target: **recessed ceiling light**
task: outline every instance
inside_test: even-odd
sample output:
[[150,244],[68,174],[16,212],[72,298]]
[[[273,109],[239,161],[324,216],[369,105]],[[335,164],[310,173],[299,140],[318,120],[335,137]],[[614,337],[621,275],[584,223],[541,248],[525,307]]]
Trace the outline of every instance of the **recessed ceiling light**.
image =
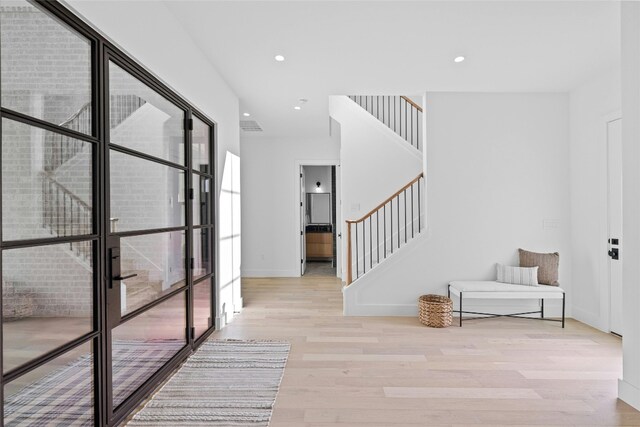
[[282,55],[276,55],[274,59],[279,62],[281,62],[285,60],[284,56]]
[[244,118],[245,117],[249,117],[250,115],[250,113],[245,113],[247,112],[243,113]]
[[301,107],[299,106],[294,106],[294,109],[297,110],[301,110]]
[[458,56],[454,58],[454,62],[456,63],[460,63],[464,61],[465,59],[465,57],[463,56]]

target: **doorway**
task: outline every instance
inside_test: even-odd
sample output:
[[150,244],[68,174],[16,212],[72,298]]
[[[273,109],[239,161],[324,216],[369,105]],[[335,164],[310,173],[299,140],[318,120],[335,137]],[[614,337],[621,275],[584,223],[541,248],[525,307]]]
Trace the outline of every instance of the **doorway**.
[[300,165],[300,230],[301,276],[339,276],[340,229],[338,220],[339,216],[339,203],[337,179],[339,165]]
[[[2,350],[3,424],[47,424],[54,420],[65,425],[117,425],[213,331],[215,283],[214,255],[215,124],[57,2],[31,2],[16,0],[20,7],[3,8],[0,13],[3,36],[0,53],[3,65],[1,118],[2,220],[1,258],[2,292]],[[20,42],[30,40],[27,48]]]
[[622,158],[622,120],[619,116],[606,122],[607,130],[606,134],[607,140],[607,230],[608,234],[607,243],[608,247],[607,260],[607,266],[610,301],[610,332],[622,336],[623,324],[622,308],[623,304],[622,287],[622,246],[624,242],[622,234]]

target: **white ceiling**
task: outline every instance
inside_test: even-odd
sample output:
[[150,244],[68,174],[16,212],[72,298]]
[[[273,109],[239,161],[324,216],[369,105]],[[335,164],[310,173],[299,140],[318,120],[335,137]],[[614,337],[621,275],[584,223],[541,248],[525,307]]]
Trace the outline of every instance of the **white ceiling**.
[[[264,129],[263,136],[315,136],[328,134],[328,96],[334,94],[417,94],[426,91],[478,91],[563,92],[572,89],[590,77],[613,67],[619,62],[619,3],[611,1],[526,2],[476,1],[467,2],[401,1],[181,1],[174,0],[164,2],[182,23],[195,42],[227,81],[240,98],[241,112],[248,112]],[[300,97],[310,101],[299,112],[293,109]],[[456,65],[452,59],[459,54],[467,57],[465,62]],[[287,61],[280,63],[274,61],[275,54],[283,54]]]

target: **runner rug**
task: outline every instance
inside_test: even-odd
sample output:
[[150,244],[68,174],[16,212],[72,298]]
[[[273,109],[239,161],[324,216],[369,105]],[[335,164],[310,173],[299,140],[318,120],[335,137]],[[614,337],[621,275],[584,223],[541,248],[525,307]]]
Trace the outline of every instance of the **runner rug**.
[[285,342],[261,341],[212,340],[204,343],[184,364],[178,371],[129,422],[126,426],[169,426],[173,427],[198,425],[215,426],[268,426],[290,348],[290,344]]
[[[42,377],[17,390],[5,394],[4,413],[4,425],[8,427],[45,427],[54,426],[75,427],[95,425],[94,412],[93,356],[90,352],[80,356],[67,365],[56,368]],[[113,370],[113,386],[114,402],[119,403],[136,390],[167,361],[186,345],[182,340],[148,340],[142,341],[130,340],[128,341],[114,341],[112,354]],[[46,364],[44,368],[38,368],[35,372],[48,367]]]

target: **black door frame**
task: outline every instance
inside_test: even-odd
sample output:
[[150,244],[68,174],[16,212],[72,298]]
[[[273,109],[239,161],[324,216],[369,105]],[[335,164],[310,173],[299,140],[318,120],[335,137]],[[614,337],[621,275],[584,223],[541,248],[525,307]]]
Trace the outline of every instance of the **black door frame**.
[[[216,319],[218,277],[217,272],[217,235],[215,226],[218,216],[218,206],[214,196],[218,187],[217,176],[217,123],[206,116],[59,2],[50,0],[27,0],[32,4],[87,39],[91,45],[92,133],[88,135],[52,124],[6,108],[0,108],[0,117],[12,120],[89,142],[93,148],[92,162],[93,186],[93,221],[91,234],[84,235],[13,241],[2,241],[2,227],[0,227],[0,250],[82,241],[93,241],[93,299],[94,307],[92,331],[0,376],[0,404],[4,404],[4,384],[41,366],[72,349],[87,343],[92,344],[94,360],[94,386],[95,426],[116,426],[134,409],[196,348],[214,331],[215,321],[206,332],[196,339],[193,332],[193,290],[192,269],[186,268],[186,286],[171,292],[123,317],[122,323],[180,293],[185,293],[187,302],[185,339],[187,344],[122,404],[114,412],[112,407],[111,388],[110,328],[107,316],[107,297],[106,292],[110,278],[107,271],[108,239],[112,236],[126,236],[127,232],[111,234],[110,230],[108,194],[109,190],[109,152],[111,148],[122,151],[108,143],[109,119],[108,64],[111,59],[126,71],[185,111],[185,152],[184,177],[185,195],[193,188],[193,175],[191,167],[191,135],[192,117],[197,117],[210,127],[209,174],[205,175],[211,180],[210,201],[210,221],[211,239],[209,243],[212,263],[211,273],[196,280],[198,284],[208,280],[211,287],[211,318]],[[193,219],[192,202],[186,202],[185,226],[129,233],[134,235],[165,231],[185,231],[185,260],[192,260]],[[138,157],[162,163],[161,159],[136,152]],[[0,419],[3,425],[4,409],[0,413]],[[2,328],[0,328],[0,343],[2,343]],[[2,364],[2,351],[0,355],[0,367]],[[1,124],[0,120],[0,145],[1,141]],[[177,165],[164,161],[171,166]],[[0,255],[0,272],[2,267]]]

